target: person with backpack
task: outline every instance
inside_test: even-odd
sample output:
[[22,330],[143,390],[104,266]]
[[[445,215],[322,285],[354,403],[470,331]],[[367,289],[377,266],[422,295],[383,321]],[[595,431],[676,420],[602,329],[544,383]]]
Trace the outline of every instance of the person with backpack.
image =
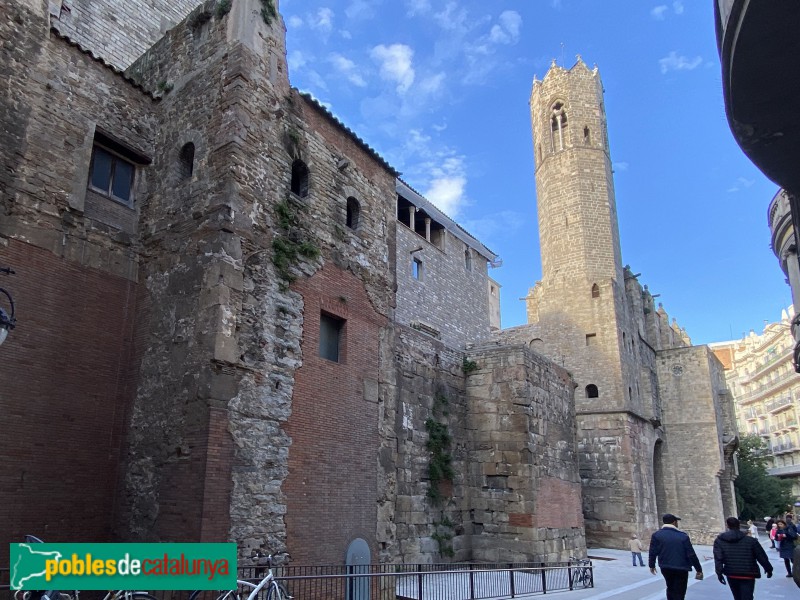
[[792,564],[794,549],[794,543],[798,536],[797,529],[793,525],[789,525],[783,519],[777,521],[777,528],[775,538],[778,547],[779,555],[784,561],[787,573],[786,577],[792,577]]
[[766,574],[767,578],[771,578],[773,574],[773,568],[765,551],[757,539],[747,535],[741,531],[739,518],[730,517],[726,520],[727,530],[716,538],[713,545],[713,552],[715,564],[715,569],[718,579],[723,585],[728,584],[735,600],[753,600],[756,579],[761,577],[759,563]]

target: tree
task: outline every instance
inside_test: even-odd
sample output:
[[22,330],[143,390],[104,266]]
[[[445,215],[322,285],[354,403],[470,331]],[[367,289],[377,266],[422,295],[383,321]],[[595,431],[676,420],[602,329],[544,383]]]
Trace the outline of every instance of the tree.
[[738,465],[739,473],[735,483],[736,498],[740,519],[748,519],[759,520],[766,516],[782,515],[787,509],[791,509],[794,499],[791,482],[782,480],[777,477],[768,475],[766,466],[767,462],[766,454],[767,448],[763,440],[757,436],[745,436],[740,441],[738,452]]

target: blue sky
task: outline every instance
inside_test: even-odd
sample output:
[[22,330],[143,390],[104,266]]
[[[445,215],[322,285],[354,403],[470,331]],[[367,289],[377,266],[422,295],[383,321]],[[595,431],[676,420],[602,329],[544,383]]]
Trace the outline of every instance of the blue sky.
[[525,323],[523,296],[541,275],[528,101],[533,77],[543,78],[553,59],[569,69],[579,53],[588,66],[598,65],[604,88],[624,265],[631,267],[698,344],[737,338],[751,329],[761,332],[765,320],[776,321],[792,298],[771,248],[766,210],[778,188],[753,166],[735,143],[725,117],[711,0],[491,0],[281,0],[280,7],[286,23],[290,82],[314,96],[396,168],[408,182],[504,259],[504,266],[489,272],[501,285],[503,327]]

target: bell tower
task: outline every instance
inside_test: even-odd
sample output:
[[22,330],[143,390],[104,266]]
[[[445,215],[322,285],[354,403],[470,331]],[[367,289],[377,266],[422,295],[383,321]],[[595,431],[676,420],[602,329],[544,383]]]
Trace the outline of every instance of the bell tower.
[[638,532],[654,524],[656,509],[645,442],[655,434],[642,408],[640,395],[641,361],[639,354],[641,340],[626,298],[625,277],[631,274],[622,265],[614,187],[601,80],[597,68],[589,69],[579,56],[571,70],[552,64],[542,81],[534,80],[530,101],[542,267],[542,278],[528,296],[528,319],[538,333],[537,345],[544,354],[570,371],[577,385],[575,396],[584,513],[588,543],[618,545],[621,532]]

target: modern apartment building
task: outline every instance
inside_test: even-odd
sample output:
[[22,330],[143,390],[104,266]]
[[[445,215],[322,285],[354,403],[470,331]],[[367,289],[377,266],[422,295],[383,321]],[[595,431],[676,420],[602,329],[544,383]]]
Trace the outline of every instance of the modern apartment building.
[[793,367],[793,355],[794,341],[791,331],[793,308],[782,311],[781,321],[767,324],[760,335],[752,331],[742,339],[710,344],[711,348],[724,365],[729,386],[735,403],[737,425],[741,435],[760,435],[767,443],[770,474],[794,480],[793,492],[800,497],[800,438],[798,433],[800,409],[800,380]]

